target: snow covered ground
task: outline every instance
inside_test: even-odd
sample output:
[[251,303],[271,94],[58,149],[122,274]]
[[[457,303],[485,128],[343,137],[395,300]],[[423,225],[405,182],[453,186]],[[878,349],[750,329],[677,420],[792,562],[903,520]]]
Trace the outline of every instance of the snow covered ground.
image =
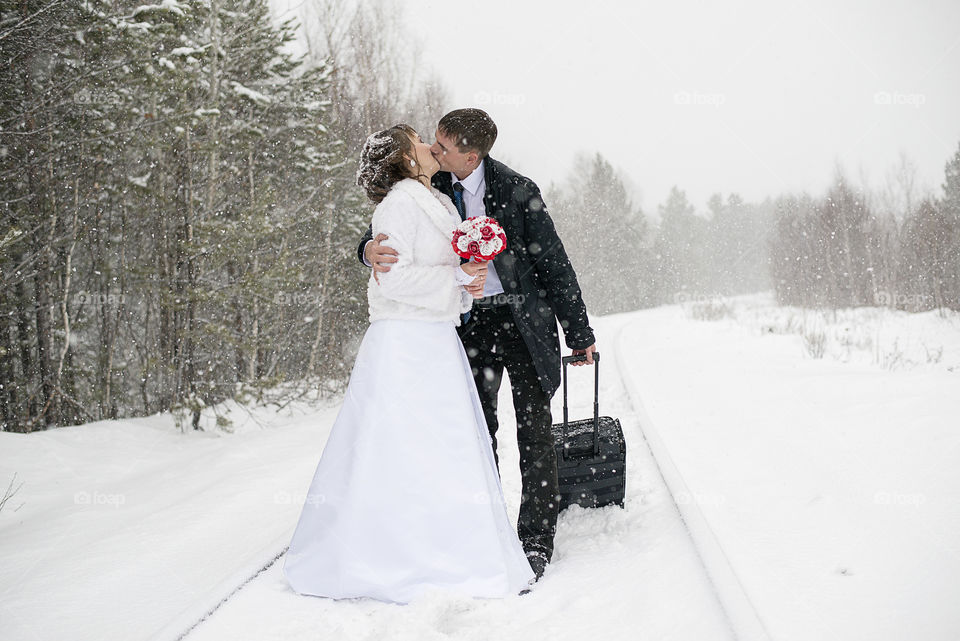
[[166,628],[171,633],[197,619],[210,605],[211,599],[236,585],[284,547],[300,508],[293,502],[304,478],[312,475],[314,453],[322,447],[323,427],[335,418],[335,409],[322,407],[281,417],[264,408],[249,416],[240,408],[233,409],[238,428],[233,435],[215,431],[179,433],[170,414],[131,420],[105,421],[26,435],[0,433],[0,475],[4,488],[15,471],[22,488],[0,513],[0,639],[150,639]]
[[[571,510],[561,516],[554,561],[530,595],[490,601],[431,596],[404,607],[363,600],[336,602],[292,593],[274,561],[288,543],[306,490],[336,412],[337,400],[277,408],[230,408],[236,430],[179,433],[169,415],[92,424],[26,435],[0,433],[0,481],[4,489],[15,471],[23,486],[0,513],[0,638],[13,641],[39,639],[176,639],[189,629],[186,640],[339,638],[346,639],[732,639],[731,620],[744,638],[801,639],[955,639],[960,637],[960,534],[960,432],[960,318],[861,309],[827,316],[774,307],[760,296],[725,302],[716,310],[679,305],[595,319],[601,352],[601,412],[621,418],[628,442],[627,509]],[[501,467],[511,515],[516,516],[519,484],[510,395],[501,395]],[[591,371],[572,369],[572,417],[591,414]]]
[[[770,637],[779,641],[798,639],[957,640],[960,634],[960,477],[960,315],[910,314],[882,309],[858,309],[826,314],[774,307],[763,296],[661,308],[637,314],[619,338],[619,355],[636,365],[624,370],[625,381],[648,418],[644,428],[666,475],[722,594],[729,583],[742,588]],[[719,320],[699,321],[712,310]]]

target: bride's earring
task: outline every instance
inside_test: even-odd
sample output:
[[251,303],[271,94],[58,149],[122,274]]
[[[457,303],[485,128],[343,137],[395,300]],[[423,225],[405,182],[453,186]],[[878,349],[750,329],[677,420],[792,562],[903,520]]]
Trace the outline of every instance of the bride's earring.
[[411,158],[410,163],[411,167],[415,167],[417,163],[416,164],[416,160],[412,159]]

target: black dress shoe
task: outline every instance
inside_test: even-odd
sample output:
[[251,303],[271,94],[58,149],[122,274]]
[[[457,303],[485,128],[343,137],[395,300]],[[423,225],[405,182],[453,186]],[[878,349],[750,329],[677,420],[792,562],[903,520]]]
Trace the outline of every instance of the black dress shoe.
[[549,562],[546,553],[539,551],[528,551],[526,554],[527,559],[535,575],[537,581],[543,576],[546,567]]

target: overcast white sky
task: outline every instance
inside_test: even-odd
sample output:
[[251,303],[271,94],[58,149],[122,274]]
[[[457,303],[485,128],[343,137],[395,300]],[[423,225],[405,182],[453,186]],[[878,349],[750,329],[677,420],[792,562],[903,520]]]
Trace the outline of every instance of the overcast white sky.
[[698,2],[485,0],[481,2],[420,1],[402,3],[411,28],[423,39],[428,64],[447,82],[454,100],[450,107],[479,106],[491,113],[501,132],[493,153],[544,186],[570,172],[575,151],[599,151],[625,172],[642,192],[642,206],[651,215],[674,183],[683,188],[701,211],[712,192],[738,192],[752,201],[790,190],[825,191],[838,159],[856,181],[862,172],[877,186],[902,149],[917,163],[920,182],[939,193],[945,163],[960,143],[960,1],[795,2],[751,1]]
[[939,194],[944,164],[960,144],[960,0],[775,2],[770,0],[695,2],[485,0],[481,2],[422,0],[399,3],[409,25],[423,43],[426,62],[449,86],[454,100],[449,107],[478,106],[489,111],[501,133],[492,153],[545,187],[570,173],[575,151],[600,151],[627,174],[640,191],[643,210],[653,215],[674,183],[683,188],[700,211],[711,193],[736,191],[750,200],[802,189],[820,195],[829,185],[837,160],[857,182],[862,172],[877,187],[902,149],[918,164],[919,182]]

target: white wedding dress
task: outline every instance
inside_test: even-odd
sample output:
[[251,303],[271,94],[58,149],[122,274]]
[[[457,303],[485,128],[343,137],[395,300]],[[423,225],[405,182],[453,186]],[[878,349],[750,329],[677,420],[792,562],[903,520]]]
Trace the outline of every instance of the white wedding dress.
[[468,361],[453,321],[383,319],[372,322],[363,338],[342,406],[321,456],[283,566],[283,573],[298,593],[337,598],[368,597],[403,604],[428,590],[439,589],[475,597],[501,597],[519,593],[534,576],[513,525],[509,522],[490,441]]

